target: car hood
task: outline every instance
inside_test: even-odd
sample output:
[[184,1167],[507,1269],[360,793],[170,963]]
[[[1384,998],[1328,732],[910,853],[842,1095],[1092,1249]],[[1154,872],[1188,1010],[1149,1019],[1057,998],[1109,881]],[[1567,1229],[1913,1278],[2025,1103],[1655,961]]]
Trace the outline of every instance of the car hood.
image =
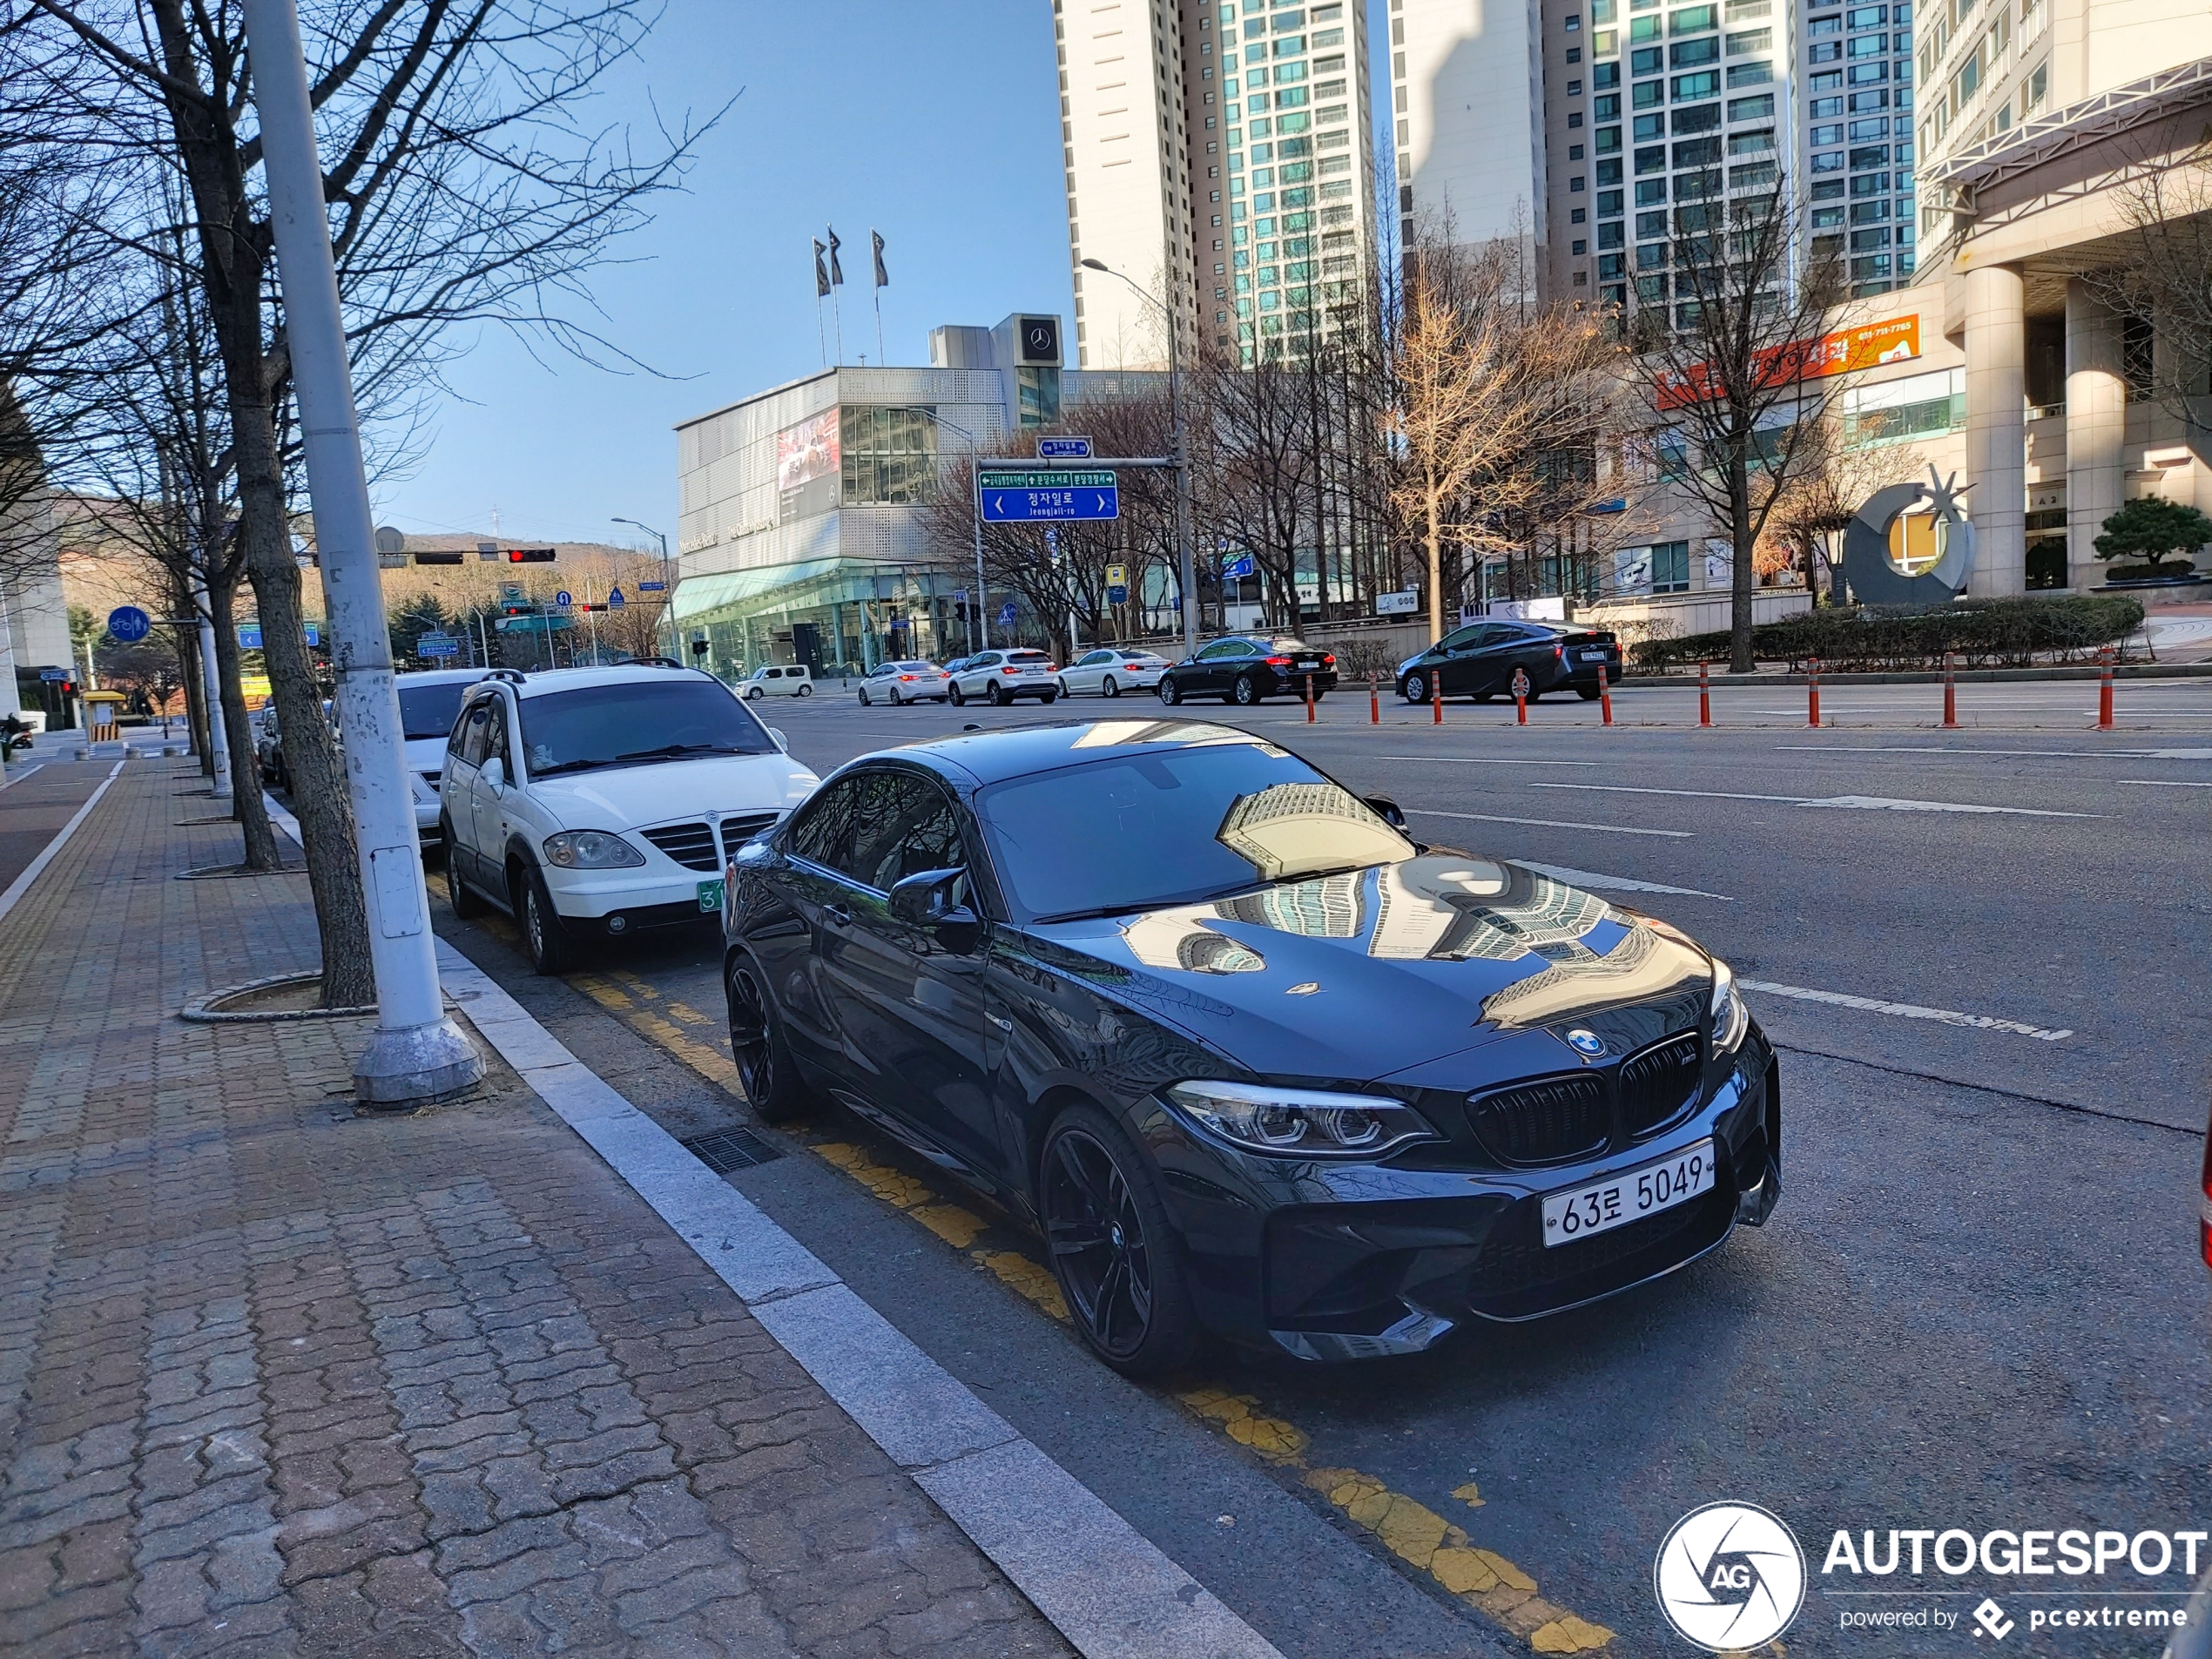
[[1189,1032],[1257,1072],[1285,1078],[1381,1082],[1461,1052],[1512,1041],[1516,1073],[1581,1063],[1566,1033],[1589,1025],[1616,1055],[1698,1021],[1712,981],[1711,958],[1674,928],[1521,866],[1457,853],[1433,853],[1397,863],[1258,889],[1237,898],[1103,920],[1034,926],[1028,933],[1041,959]]
[[537,803],[564,828],[619,831],[718,811],[787,813],[805,800],[819,781],[815,773],[779,752],[739,757],[717,756],[602,769],[533,782],[529,788]]
[[405,765],[409,771],[434,774],[442,773],[448,740],[443,736],[407,739],[404,745]]

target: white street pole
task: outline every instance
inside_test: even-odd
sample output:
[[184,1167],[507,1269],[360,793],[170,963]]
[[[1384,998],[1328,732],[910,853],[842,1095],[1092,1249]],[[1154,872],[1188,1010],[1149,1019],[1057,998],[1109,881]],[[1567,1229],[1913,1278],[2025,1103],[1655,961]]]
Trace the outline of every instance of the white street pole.
[[230,799],[233,795],[233,770],[220,695],[220,677],[215,653],[215,636],[205,584],[195,578],[192,586],[193,604],[198,617],[200,659],[210,750],[213,767],[212,795],[217,800]]
[[974,525],[976,582],[973,614],[977,623],[981,651],[989,649],[988,620],[985,604],[982,518],[979,462],[972,438],[970,443],[971,474],[974,487]]
[[391,1106],[442,1096],[482,1079],[484,1059],[444,1011],[418,846],[368,500],[300,30],[293,0],[243,0],[289,347],[324,584],[349,793],[354,815],[379,1010],[379,1031],[355,1066],[355,1089],[363,1103]]

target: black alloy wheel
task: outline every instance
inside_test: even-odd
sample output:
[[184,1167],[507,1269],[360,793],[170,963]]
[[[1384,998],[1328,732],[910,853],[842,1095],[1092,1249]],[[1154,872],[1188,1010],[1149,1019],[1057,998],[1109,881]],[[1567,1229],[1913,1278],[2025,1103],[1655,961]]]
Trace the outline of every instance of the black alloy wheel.
[[994,681],[989,687],[988,698],[994,707],[1006,707],[1009,703],[1011,698],[1002,684]]
[[804,1116],[810,1102],[786,1044],[778,1015],[754,961],[733,954],[725,968],[725,986],[732,1050],[746,1096],[757,1116],[765,1123],[783,1123]]
[[1406,703],[1417,705],[1428,699],[1429,689],[1426,678],[1419,670],[1407,673],[1400,685],[1400,695]]
[[572,964],[576,951],[564,929],[541,874],[531,869],[519,869],[515,875],[521,901],[518,907],[524,941],[535,971],[541,975],[554,976],[564,973]]
[[1049,1133],[1043,1153],[1039,1204],[1056,1276],[1076,1325],[1089,1345],[1113,1368],[1132,1377],[1157,1376],[1186,1362],[1199,1334],[1184,1274],[1154,1177],[1129,1138],[1096,1107],[1080,1103],[1065,1111]]
[[1118,698],[1121,694],[1119,684],[1112,676],[1109,675],[1103,679],[1102,691],[1103,696],[1109,698]]
[[1251,706],[1259,703],[1262,696],[1254,676],[1249,673],[1238,675],[1232,685],[1230,698],[1238,706]]
[[955,681],[948,687],[948,696],[951,705],[955,707],[964,706],[966,700],[965,693]]
[[1171,678],[1164,677],[1158,682],[1157,695],[1163,704],[1169,706],[1176,706],[1182,701],[1182,695],[1176,683]]
[[485,900],[469,886],[460,874],[461,863],[450,819],[441,819],[440,831],[445,878],[450,907],[456,919],[470,920],[484,914],[489,907]]

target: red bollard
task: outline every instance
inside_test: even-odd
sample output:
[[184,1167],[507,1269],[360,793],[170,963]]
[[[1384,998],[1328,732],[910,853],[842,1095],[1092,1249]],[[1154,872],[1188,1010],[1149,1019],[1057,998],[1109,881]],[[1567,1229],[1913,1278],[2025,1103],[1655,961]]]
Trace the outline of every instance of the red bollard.
[[1960,729],[1957,713],[1954,675],[1955,654],[1946,651],[1945,656],[1943,730]]
[[2114,672],[2113,652],[2107,646],[2099,652],[2101,673],[2097,730],[2108,731],[2114,729]]
[[1312,674],[1308,673],[1305,678],[1306,715],[1307,723],[1311,724],[1315,723],[1316,718]]
[[1821,725],[1819,688],[1819,662],[1817,658],[1809,659],[1807,681],[1809,691],[1809,725],[1814,729]]
[[1432,669],[1431,678],[1433,698],[1433,725],[1442,725],[1442,709],[1440,683],[1440,677]]
[[1602,663],[1598,669],[1598,677],[1602,725],[1610,726],[1614,724],[1606,668]]
[[1700,716],[1698,724],[1702,727],[1710,727],[1712,724],[1710,699],[1710,664],[1701,661],[1699,686],[1700,695],[1699,705]]
[[1375,672],[1371,670],[1370,678],[1371,704],[1371,724],[1379,725],[1379,709],[1378,678]]
[[1527,696],[1531,685],[1525,669],[1516,668],[1511,685],[1515,702],[1518,724],[1524,726],[1527,724]]

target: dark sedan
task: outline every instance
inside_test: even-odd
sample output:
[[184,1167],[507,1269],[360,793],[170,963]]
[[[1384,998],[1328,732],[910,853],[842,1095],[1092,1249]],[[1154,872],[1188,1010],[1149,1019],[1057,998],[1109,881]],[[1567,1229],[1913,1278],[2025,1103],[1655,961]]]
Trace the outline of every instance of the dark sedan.
[[744,846],[727,870],[725,972],[732,1048],[755,1109],[771,1122],[803,1111],[814,1089],[833,1096],[1040,1231],[1079,1330],[1108,1363],[1134,1375],[1172,1369],[1205,1332],[1248,1348],[1326,1360],[1417,1352],[1473,1321],[1527,1319],[1606,1296],[1679,1268],[1769,1213],[1780,1190],[1779,1069],[1725,967],[1676,930],[1522,867],[1413,843],[1391,803],[1362,800],[1276,744],[1217,725],[1159,718],[1032,728],[924,743],[851,762],[779,829]]
[[1336,659],[1332,654],[1292,637],[1240,637],[1217,639],[1170,666],[1158,682],[1157,693],[1162,702],[1172,707],[1190,697],[1217,697],[1224,702],[1248,706],[1278,695],[1305,696],[1308,681],[1316,699],[1337,686]]
[[1537,622],[1492,621],[1470,624],[1453,631],[1421,654],[1399,665],[1399,692],[1408,703],[1429,702],[1440,686],[1444,696],[1468,696],[1479,701],[1511,693],[1515,670],[1527,672],[1531,702],[1549,691],[1570,689],[1587,700],[1600,697],[1599,671],[1602,665],[1611,685],[1620,685],[1623,657],[1616,636],[1608,631]]

